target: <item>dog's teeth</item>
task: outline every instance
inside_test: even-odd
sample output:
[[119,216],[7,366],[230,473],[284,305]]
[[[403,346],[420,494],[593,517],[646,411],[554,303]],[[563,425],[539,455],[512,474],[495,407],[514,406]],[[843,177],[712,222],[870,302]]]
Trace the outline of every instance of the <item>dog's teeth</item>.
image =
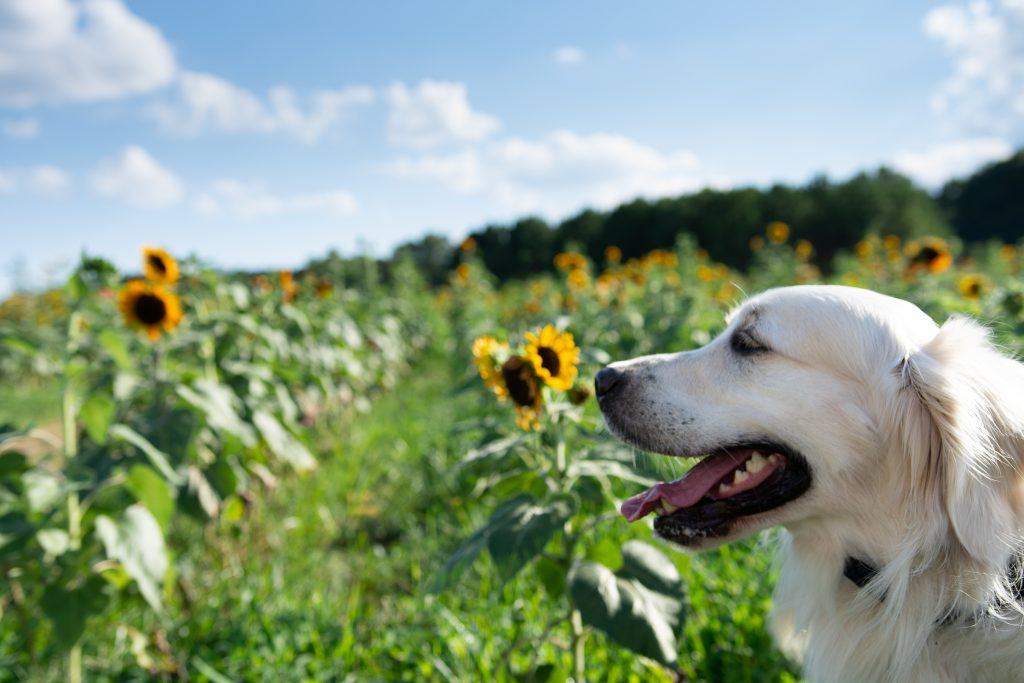
[[768,458],[767,462],[770,464],[776,464],[782,460],[782,456],[777,453],[772,453]]
[[741,484],[748,479],[750,475],[745,471],[737,470],[734,476],[733,485]]
[[753,456],[746,464],[746,470],[752,474],[760,472],[769,462],[759,453],[755,451]]
[[665,499],[661,499],[661,506],[665,513],[669,514],[673,513],[679,509],[679,507],[674,505]]
[[730,488],[728,485],[723,483],[724,484],[720,484],[718,491],[719,494],[724,494],[728,492]]

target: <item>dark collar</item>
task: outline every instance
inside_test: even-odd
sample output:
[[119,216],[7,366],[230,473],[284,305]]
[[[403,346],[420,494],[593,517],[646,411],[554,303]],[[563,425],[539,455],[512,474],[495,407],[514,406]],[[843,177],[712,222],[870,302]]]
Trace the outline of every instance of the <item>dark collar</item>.
[[[847,556],[844,563],[843,575],[861,589],[865,588],[878,574],[878,570],[874,565],[853,556]],[[1017,603],[1024,604],[1024,550],[1022,550],[1010,561],[1007,571],[1013,595]],[[938,623],[945,625],[952,623],[960,619],[962,615],[955,611],[952,611]],[[886,596],[884,592],[878,600],[884,603]],[[1005,606],[996,604],[995,607]]]
[[[858,588],[863,589],[877,575],[878,571],[874,566],[858,558],[849,555],[845,560],[843,575],[855,584]],[[881,599],[884,601],[884,594]]]

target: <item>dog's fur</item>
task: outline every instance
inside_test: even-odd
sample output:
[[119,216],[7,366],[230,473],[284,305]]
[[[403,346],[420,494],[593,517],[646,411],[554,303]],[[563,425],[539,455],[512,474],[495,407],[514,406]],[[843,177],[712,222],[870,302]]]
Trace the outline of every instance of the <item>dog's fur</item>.
[[[644,357],[611,365],[623,379],[600,402],[611,431],[641,448],[670,455],[697,456],[737,443],[765,441],[785,444],[805,456],[813,479],[809,490],[799,498],[770,511],[743,518],[724,536],[690,540],[688,547],[712,547],[776,525],[785,528],[772,623],[779,646],[799,660],[811,681],[983,682],[1024,681],[1024,619],[1017,586],[1024,529],[1024,366],[998,351],[979,324],[955,317],[939,327],[913,304],[865,290],[828,286],[801,286],[771,290],[746,302],[730,315],[728,329],[705,347],[685,353]],[[851,556],[869,561],[878,571],[863,589],[844,576],[844,561]],[[766,350],[740,354],[734,345],[736,334]]]

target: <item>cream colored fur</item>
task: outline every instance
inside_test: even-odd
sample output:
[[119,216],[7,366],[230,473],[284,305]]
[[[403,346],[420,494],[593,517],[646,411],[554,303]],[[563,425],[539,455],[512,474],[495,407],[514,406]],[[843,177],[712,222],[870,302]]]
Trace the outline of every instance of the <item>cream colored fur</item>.
[[[784,527],[772,625],[780,647],[802,663],[811,682],[1024,682],[1024,617],[1007,584],[1007,573],[1024,541],[1024,367],[993,346],[985,329],[968,319],[952,318],[940,327],[910,303],[860,289],[805,286],[771,290],[746,302],[731,315],[728,328],[707,346],[688,353],[646,357],[612,365],[625,376],[621,400],[603,405],[611,430],[642,447],[673,455],[693,456],[746,440],[766,439],[784,443],[804,454],[812,473],[812,488],[800,498],[774,510],[744,519],[728,536],[706,540],[701,547],[715,546],[775,525]],[[864,590],[842,576],[843,563],[849,555],[872,562],[880,571]],[[769,350],[746,358],[730,347],[730,336],[747,329]]]

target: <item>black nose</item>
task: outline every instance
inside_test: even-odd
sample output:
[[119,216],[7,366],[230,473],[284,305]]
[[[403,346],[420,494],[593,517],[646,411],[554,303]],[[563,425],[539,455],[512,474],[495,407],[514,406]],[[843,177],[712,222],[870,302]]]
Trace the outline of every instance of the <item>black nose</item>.
[[623,373],[610,367],[606,367],[597,372],[595,376],[595,388],[596,396],[600,398],[608,394],[623,378]]

